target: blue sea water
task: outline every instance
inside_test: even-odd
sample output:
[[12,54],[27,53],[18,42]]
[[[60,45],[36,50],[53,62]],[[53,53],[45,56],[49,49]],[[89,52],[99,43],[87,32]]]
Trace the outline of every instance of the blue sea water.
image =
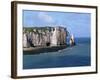
[[72,47],[68,47],[62,50],[60,50],[56,52],[52,52],[44,53],[29,55],[23,55],[23,69],[28,69],[43,68],[49,68],[64,67],[71,67],[86,66],[90,66],[91,64],[91,60],[90,56],[91,56],[90,52],[91,54],[90,50],[91,52],[90,46],[91,46],[90,42],[90,38],[77,38],[75,39],[76,45]]

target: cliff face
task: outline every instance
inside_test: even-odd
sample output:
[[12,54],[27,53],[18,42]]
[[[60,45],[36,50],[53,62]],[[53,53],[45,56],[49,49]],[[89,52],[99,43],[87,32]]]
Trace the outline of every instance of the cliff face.
[[66,28],[62,27],[37,27],[35,28],[23,28],[23,47],[31,47],[46,46],[50,46],[65,45],[66,43],[67,32]]

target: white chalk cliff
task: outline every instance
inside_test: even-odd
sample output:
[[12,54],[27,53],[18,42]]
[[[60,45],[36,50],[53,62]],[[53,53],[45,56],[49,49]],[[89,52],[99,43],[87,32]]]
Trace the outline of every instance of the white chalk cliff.
[[57,44],[57,30],[58,29],[54,28],[53,34],[51,38],[51,44],[52,46],[56,46]]

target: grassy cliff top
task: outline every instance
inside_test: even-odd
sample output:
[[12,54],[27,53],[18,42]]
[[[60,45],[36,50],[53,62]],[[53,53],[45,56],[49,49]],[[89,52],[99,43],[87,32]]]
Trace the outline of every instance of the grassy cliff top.
[[[33,30],[38,31],[40,30],[44,32],[46,31],[50,31],[56,27],[44,26],[46,27],[24,27],[22,28],[26,30],[24,31],[27,31],[32,32]],[[66,31],[66,28],[65,27],[57,26],[60,28],[64,28]]]

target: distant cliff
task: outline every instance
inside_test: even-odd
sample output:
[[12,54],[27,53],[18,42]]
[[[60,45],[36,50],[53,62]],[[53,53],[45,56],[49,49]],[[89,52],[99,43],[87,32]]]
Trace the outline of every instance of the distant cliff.
[[66,28],[62,27],[57,26],[59,27],[53,27],[48,26],[44,27],[24,27],[23,30],[23,47],[31,47],[46,46],[50,46],[65,45],[66,43],[67,32]]

